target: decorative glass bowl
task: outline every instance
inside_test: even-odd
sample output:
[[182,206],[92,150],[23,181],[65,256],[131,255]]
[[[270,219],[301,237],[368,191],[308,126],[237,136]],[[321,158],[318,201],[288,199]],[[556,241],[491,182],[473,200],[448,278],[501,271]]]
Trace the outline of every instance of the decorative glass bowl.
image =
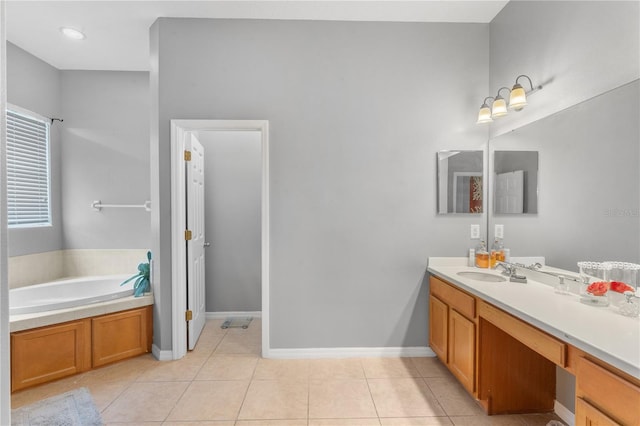
[[581,281],[580,288],[580,302],[592,306],[601,307],[605,307],[610,304],[608,294],[610,287],[610,275],[612,266],[608,263],[604,262],[577,262],[580,269],[580,277]]
[[636,302],[635,297],[636,291],[638,287],[640,278],[640,265],[633,263],[614,261],[603,262],[611,266],[611,270],[609,275],[610,283],[609,299],[611,304],[621,309],[623,305],[627,303],[625,299],[625,293],[630,291],[632,295],[630,300]]

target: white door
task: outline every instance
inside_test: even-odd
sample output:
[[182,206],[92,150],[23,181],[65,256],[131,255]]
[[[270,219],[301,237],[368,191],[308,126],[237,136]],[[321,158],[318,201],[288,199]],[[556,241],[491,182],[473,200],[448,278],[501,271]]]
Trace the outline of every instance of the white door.
[[518,170],[516,171],[498,174],[496,176],[495,209],[495,213],[509,214],[514,213],[523,213],[524,209],[524,171]]
[[190,161],[186,161],[186,173],[187,191],[186,204],[187,230],[191,231],[191,240],[187,239],[187,310],[191,312],[191,320],[187,321],[188,333],[188,349],[192,350],[195,346],[205,323],[205,260],[204,251],[205,247],[204,198],[204,149],[195,135],[191,133],[185,142],[185,150],[191,153]]

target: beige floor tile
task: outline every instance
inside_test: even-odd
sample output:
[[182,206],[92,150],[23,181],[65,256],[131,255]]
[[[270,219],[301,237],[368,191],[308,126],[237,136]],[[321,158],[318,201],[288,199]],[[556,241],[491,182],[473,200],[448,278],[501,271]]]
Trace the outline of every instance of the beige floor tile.
[[391,379],[368,379],[369,386],[379,417],[417,417],[446,416],[444,411],[423,379],[419,378],[393,378]]
[[374,418],[348,419],[309,419],[309,426],[380,426],[380,422],[378,418]]
[[308,414],[308,381],[260,380],[253,380],[250,385],[244,401],[238,418],[243,420],[252,419],[306,419]]
[[193,421],[226,420],[235,420],[242,404],[247,388],[249,385],[249,381],[197,381],[190,384],[190,385],[169,415],[166,421]]
[[137,382],[164,381],[192,381],[207,360],[207,356],[190,352],[186,356],[179,360],[158,362],[156,366],[147,370],[137,378]]
[[452,426],[452,423],[448,417],[414,417],[412,418],[381,418],[380,421],[382,426]]
[[258,360],[258,355],[214,355],[206,361],[195,378],[195,380],[251,380]]
[[102,412],[102,418],[106,423],[115,422],[132,422],[155,421],[164,421],[186,389],[189,383],[187,382],[165,382],[161,385],[151,382],[136,383],[130,385],[107,409]]
[[159,426],[163,425],[163,422],[110,422],[103,425],[106,426]]
[[82,375],[82,382],[99,381],[112,381],[133,382],[146,371],[161,364],[161,362],[156,360],[151,354],[146,354],[131,359],[125,360],[89,371]]
[[365,378],[363,368],[360,359],[313,359],[309,361],[309,377],[312,379],[356,379]]
[[330,379],[326,380],[312,380],[309,387],[309,418],[364,418],[377,417],[377,413],[375,409],[367,383],[365,379]]
[[85,385],[85,386],[90,392],[95,404],[99,411],[103,411],[112,403],[127,389],[130,384],[129,382],[112,381],[106,382],[92,381],[92,382]]
[[235,426],[307,426],[307,419],[277,419],[275,420],[240,420],[236,421]]
[[236,422],[232,421],[208,421],[186,422],[174,422],[168,421],[162,423],[162,426],[234,426]]
[[549,421],[554,420],[567,424],[554,413],[535,413],[533,414],[524,414],[520,416],[523,422],[527,426],[546,426]]
[[365,375],[368,378],[396,378],[419,377],[418,372],[410,358],[365,358],[361,360]]
[[264,359],[259,359],[255,370],[253,380],[308,380],[309,376],[309,360],[303,359],[286,360],[284,359]]
[[453,377],[449,371],[443,363],[436,357],[421,357],[419,358],[411,358],[412,361],[418,372],[421,377]]
[[54,396],[82,387],[82,385],[80,381],[81,375],[74,376],[52,382],[16,392],[11,395],[11,405],[13,409],[17,408]]
[[468,392],[454,379],[446,377],[447,378],[424,378],[425,381],[448,416],[465,416],[484,415],[483,411]]
[[216,348],[214,353],[225,354],[261,354],[261,340],[260,336],[256,334],[226,333],[225,335]]
[[455,426],[524,426],[522,419],[519,415],[496,415],[492,416],[482,415],[478,415],[474,416],[451,416],[450,418]]

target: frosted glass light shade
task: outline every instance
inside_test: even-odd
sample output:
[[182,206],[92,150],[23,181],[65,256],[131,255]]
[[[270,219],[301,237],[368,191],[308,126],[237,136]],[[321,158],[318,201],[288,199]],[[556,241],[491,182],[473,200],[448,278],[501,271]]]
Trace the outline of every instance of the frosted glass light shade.
[[527,104],[526,97],[526,93],[524,89],[520,84],[515,84],[511,92],[509,103],[509,108],[513,109],[518,111],[524,108]]
[[477,124],[480,124],[489,123],[493,121],[491,115],[491,109],[485,104],[480,108],[478,116]]
[[507,115],[507,108],[505,100],[501,97],[497,97],[494,101],[493,103],[492,110],[492,117],[494,118],[501,117],[505,115]]

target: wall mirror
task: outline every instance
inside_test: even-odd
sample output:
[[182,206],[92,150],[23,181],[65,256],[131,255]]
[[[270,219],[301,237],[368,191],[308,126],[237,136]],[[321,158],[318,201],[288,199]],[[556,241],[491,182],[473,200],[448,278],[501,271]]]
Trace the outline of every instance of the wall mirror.
[[483,214],[483,151],[438,151],[437,156],[438,196],[438,214]]
[[[494,153],[517,150],[539,152],[537,214],[496,214],[492,207],[488,209],[487,228],[493,234],[495,224],[503,224],[505,246],[509,247],[512,256],[545,256],[546,264],[577,272],[577,262],[583,260],[617,260],[636,263],[640,260],[640,193],[639,189],[640,127],[637,120],[640,115],[640,79],[629,83],[513,130],[493,137],[488,144],[489,159],[494,160]],[[494,206],[493,191],[489,191],[488,206]],[[498,172],[502,160],[496,159],[494,168]],[[494,180],[493,169],[490,180]]]
[[493,213],[498,214],[538,214],[538,151],[494,151],[493,174]]

